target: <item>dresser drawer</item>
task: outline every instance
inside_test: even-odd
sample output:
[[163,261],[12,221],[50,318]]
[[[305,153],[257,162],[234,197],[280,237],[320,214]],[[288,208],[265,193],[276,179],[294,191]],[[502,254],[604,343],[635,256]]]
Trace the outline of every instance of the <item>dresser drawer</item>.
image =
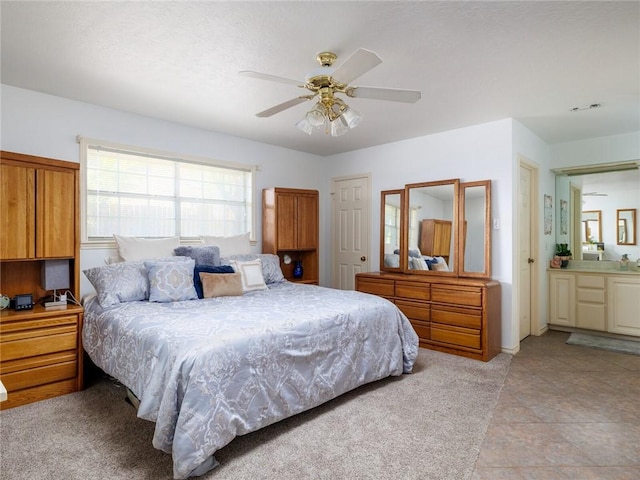
[[482,306],[482,289],[473,287],[439,286],[433,285],[431,288],[431,300],[434,302],[478,307]]
[[423,300],[427,301],[430,300],[430,286],[428,283],[420,282],[412,282],[400,280],[396,281],[395,292],[396,297],[400,297],[415,300]]
[[458,326],[477,329],[481,329],[482,325],[482,320],[481,311],[472,309],[434,304],[431,310],[431,320],[442,324]]
[[380,296],[390,297],[394,297],[394,282],[393,280],[356,277],[356,289],[361,292],[368,293]]
[[12,373],[4,374],[1,377],[3,383],[9,392],[54,382],[67,379],[75,378],[77,373],[77,362],[75,360],[63,363],[59,363],[26,370],[17,371]]
[[430,340],[430,322],[426,322],[414,319],[410,319],[410,322],[420,340]]
[[477,349],[481,349],[481,343],[480,332],[476,330],[439,324],[432,322],[430,326],[430,333],[432,341],[440,342],[449,344]]
[[416,319],[416,320],[429,321],[430,319],[430,308],[428,303],[414,302],[406,300],[396,299],[395,303],[400,310],[411,320]]
[[0,344],[0,361],[2,362],[34,356],[47,354],[69,350],[73,350],[77,348],[77,328],[71,326],[68,331],[55,330],[56,333],[47,331],[48,334],[44,335],[10,341],[4,335]]

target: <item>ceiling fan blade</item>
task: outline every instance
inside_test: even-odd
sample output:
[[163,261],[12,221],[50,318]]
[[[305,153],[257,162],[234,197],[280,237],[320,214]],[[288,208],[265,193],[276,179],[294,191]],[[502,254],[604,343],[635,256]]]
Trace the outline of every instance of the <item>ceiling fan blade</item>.
[[305,82],[278,76],[252,71],[240,71],[239,75],[258,79],[277,82],[281,83],[292,84],[299,86],[304,86]]
[[256,114],[257,117],[268,117],[292,107],[309,100],[313,96],[301,96],[282,103],[263,111]]
[[355,98],[362,98],[400,102],[411,103],[417,102],[421,97],[421,91],[399,89],[372,87],[354,87],[348,90],[348,96]]
[[359,48],[348,58],[332,73],[332,77],[341,83],[348,84],[373,68],[382,62],[382,59],[375,53],[369,50]]

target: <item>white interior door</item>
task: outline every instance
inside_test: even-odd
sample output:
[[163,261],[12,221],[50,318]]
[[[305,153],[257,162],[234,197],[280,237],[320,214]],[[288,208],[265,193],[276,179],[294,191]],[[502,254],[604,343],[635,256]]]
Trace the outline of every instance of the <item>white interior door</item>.
[[519,177],[519,198],[518,209],[519,227],[518,231],[519,237],[518,243],[519,249],[519,339],[522,340],[531,334],[531,279],[532,263],[533,257],[531,253],[531,171],[527,168],[521,165]]
[[370,179],[367,175],[333,179],[331,192],[332,204],[332,288],[351,290],[355,289],[355,275],[360,272],[369,271],[370,219]]

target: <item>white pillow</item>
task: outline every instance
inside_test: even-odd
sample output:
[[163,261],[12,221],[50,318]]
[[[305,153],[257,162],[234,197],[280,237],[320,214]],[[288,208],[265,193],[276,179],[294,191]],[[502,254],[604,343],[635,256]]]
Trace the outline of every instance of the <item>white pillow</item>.
[[232,236],[223,237],[202,235],[201,240],[204,245],[214,245],[219,247],[220,251],[220,257],[227,257],[232,255],[247,254],[251,253],[249,233],[248,232],[243,234]]
[[154,239],[150,239],[135,237],[127,237],[114,234],[114,238],[117,244],[119,256],[125,261],[147,260],[152,259],[169,257],[174,255],[173,250],[178,247],[180,241],[179,237],[173,237]]
[[262,273],[262,263],[260,259],[257,259],[249,261],[241,261],[231,260],[229,263],[236,273],[240,273],[242,282],[243,292],[268,289]]

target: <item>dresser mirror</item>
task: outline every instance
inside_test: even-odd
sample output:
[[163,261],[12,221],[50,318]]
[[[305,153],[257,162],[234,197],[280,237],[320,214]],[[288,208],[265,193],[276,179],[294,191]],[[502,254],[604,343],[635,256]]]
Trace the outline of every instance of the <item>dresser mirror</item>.
[[460,276],[489,278],[491,274],[490,250],[491,246],[491,180],[484,181],[460,183],[460,201],[461,221],[460,230],[461,234],[460,245]]
[[617,245],[636,245],[636,209],[617,209]]
[[401,256],[401,260],[407,262],[404,270],[419,274],[457,275],[458,271],[457,258],[459,178],[441,181],[411,184],[405,185],[404,217],[406,232],[401,252],[408,252]]
[[404,201],[404,189],[381,191],[381,215],[380,222],[382,235],[380,248],[381,256],[380,262],[381,270],[388,271],[399,271],[405,266],[401,260],[400,251],[402,247],[403,229],[404,222],[402,213],[402,209]]
[[601,214],[601,210],[582,211],[582,221],[583,225],[582,229],[582,243],[594,244],[603,242],[602,237]]

